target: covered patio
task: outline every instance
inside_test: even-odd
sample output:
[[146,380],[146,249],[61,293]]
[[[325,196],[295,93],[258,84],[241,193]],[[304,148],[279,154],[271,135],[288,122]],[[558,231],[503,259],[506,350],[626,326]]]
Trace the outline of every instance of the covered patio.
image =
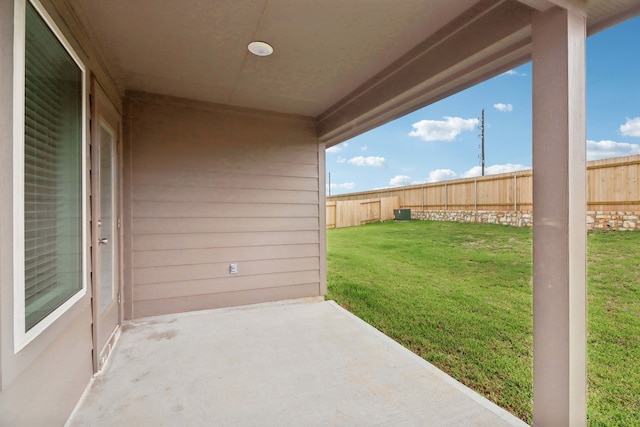
[[292,426],[372,425],[387,426],[526,426],[524,422],[453,379],[333,302],[317,298],[161,316],[127,322],[123,327],[119,343],[104,370],[96,376],[76,411],[67,423],[69,427],[92,426],[248,426],[269,425]]
[[[142,425],[138,417],[158,416],[157,423],[218,421],[231,424],[262,421],[305,420],[321,423],[389,422],[496,425],[511,418],[330,303],[321,302],[206,311],[214,309],[326,295],[325,149],[532,60],[533,116],[533,164],[534,426],[586,425],[586,358],[585,37],[640,14],[640,0],[379,0],[371,1],[233,0],[0,0],[0,112],[0,424],[14,426],[63,425],[95,374],[93,389],[72,423],[113,424]],[[266,42],[274,48],[271,56],[255,55],[246,50],[252,42]],[[188,382],[178,366],[194,377]],[[102,372],[114,347],[113,361]]]

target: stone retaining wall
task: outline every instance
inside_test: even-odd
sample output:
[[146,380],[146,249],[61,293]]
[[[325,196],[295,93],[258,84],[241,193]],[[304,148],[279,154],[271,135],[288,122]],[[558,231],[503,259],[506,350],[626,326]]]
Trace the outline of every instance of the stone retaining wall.
[[588,229],[610,229],[623,231],[626,230],[640,230],[640,212],[620,212],[590,211],[587,216],[587,225]]
[[[412,219],[477,223],[484,223],[501,224],[515,226],[533,226],[532,212],[520,211],[517,212],[509,211],[425,211],[412,209],[411,214]],[[640,212],[613,212],[591,211],[587,213],[587,229],[592,230],[618,230],[622,231],[631,230],[640,230]]]

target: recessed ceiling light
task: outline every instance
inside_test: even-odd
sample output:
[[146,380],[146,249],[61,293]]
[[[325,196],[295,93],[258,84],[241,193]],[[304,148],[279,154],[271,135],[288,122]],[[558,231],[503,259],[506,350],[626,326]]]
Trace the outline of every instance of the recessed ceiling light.
[[273,52],[273,47],[266,42],[258,41],[254,41],[248,44],[248,50],[253,54],[259,56],[270,56]]

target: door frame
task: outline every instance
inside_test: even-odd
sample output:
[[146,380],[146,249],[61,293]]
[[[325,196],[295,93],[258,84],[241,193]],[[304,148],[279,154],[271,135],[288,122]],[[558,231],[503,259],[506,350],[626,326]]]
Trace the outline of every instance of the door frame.
[[[93,362],[94,373],[99,372],[103,367],[119,335],[123,317],[123,303],[122,299],[123,287],[122,260],[123,262],[122,243],[123,239],[122,228],[122,116],[108,97],[92,73],[90,87],[90,148],[87,161],[90,167],[91,196],[90,200],[91,230],[91,287]],[[100,259],[97,241],[100,235],[97,219],[101,216],[99,199],[100,193],[99,161],[98,148],[95,143],[99,137],[101,120],[114,125],[115,137],[114,145],[115,153],[114,160],[116,164],[113,169],[114,211],[116,218],[113,233],[113,276],[115,283],[115,291],[114,300],[117,306],[117,319],[116,326],[107,339],[105,344],[100,347],[99,332],[101,315],[100,311],[99,292]]]

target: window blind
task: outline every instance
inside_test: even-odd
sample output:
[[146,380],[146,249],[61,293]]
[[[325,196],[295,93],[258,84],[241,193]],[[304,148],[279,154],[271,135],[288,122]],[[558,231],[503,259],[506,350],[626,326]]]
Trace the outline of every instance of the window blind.
[[24,169],[25,325],[27,331],[82,288],[82,72],[73,59],[31,4],[27,1],[25,53],[25,119]]

